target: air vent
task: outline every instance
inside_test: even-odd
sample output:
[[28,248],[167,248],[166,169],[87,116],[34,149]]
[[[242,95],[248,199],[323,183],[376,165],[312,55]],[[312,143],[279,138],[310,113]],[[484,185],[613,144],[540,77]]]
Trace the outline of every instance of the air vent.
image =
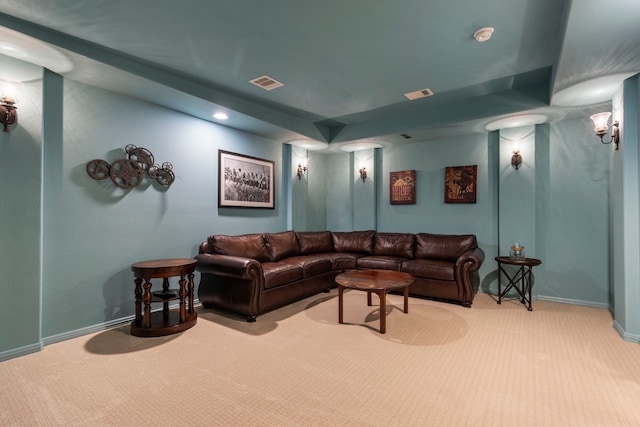
[[426,88],[420,90],[408,93],[407,92],[404,96],[410,100],[413,100],[426,97],[433,95],[433,93],[430,88]]
[[269,91],[279,87],[284,86],[284,84],[268,76],[264,75],[265,76],[257,77],[249,82],[264,89]]

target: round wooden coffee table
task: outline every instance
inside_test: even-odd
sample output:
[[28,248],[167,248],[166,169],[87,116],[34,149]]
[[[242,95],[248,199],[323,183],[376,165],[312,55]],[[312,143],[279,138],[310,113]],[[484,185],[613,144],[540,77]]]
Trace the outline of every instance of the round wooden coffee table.
[[386,333],[386,295],[389,290],[404,288],[404,313],[408,313],[408,306],[409,286],[413,283],[414,279],[412,275],[404,272],[385,270],[356,270],[344,272],[338,275],[335,280],[338,285],[339,305],[339,323],[343,324],[343,295],[345,288],[359,290],[367,292],[367,302],[368,306],[372,306],[371,293],[375,293],[379,296],[380,304],[380,333]]
[[[131,332],[133,336],[150,337],[156,337],[180,332],[190,328],[197,323],[197,314],[194,308],[194,272],[198,260],[187,258],[175,258],[144,261],[132,264],[131,268],[135,277],[135,318],[131,324]],[[153,278],[163,278],[162,290],[153,292],[151,290]],[[179,289],[170,289],[169,277],[180,276]],[[169,301],[179,300],[179,311],[169,311]],[[163,303],[163,310],[151,313],[151,303],[159,303]]]

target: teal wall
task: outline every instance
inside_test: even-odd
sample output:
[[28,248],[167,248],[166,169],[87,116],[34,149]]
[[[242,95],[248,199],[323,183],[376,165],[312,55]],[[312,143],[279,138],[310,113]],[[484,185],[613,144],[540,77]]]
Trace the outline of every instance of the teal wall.
[[614,309],[614,325],[626,340],[640,341],[640,195],[638,191],[640,180],[640,133],[638,126],[640,119],[640,77],[637,75],[625,81],[613,100],[613,119],[621,122],[621,139],[619,151],[614,151],[612,162],[613,166],[611,194],[612,202],[612,226]]
[[[527,255],[542,258],[543,264],[535,269],[536,298],[601,307],[613,307],[616,326],[625,339],[636,340],[640,335],[640,319],[636,308],[640,302],[638,250],[640,246],[638,122],[639,85],[636,77],[628,80],[613,111],[624,119],[621,151],[600,144],[593,133],[587,116],[612,105],[591,107],[555,123],[349,153],[324,154],[311,152],[207,122],[180,113],[69,80],[45,70],[43,79],[28,82],[20,98],[20,123],[9,133],[0,133],[0,225],[3,237],[1,263],[3,278],[5,296],[0,301],[0,360],[39,350],[40,346],[107,327],[133,315],[133,283],[129,265],[143,259],[195,256],[198,244],[212,233],[236,234],[294,229],[342,231],[373,228],[383,231],[447,233],[475,233],[487,256],[480,271],[482,292],[495,292],[497,276],[494,256],[504,254],[515,239],[525,244]],[[275,161],[276,210],[217,208],[217,153],[221,149]],[[107,181],[95,181],[86,175],[85,163],[98,157],[111,163],[124,157],[127,143],[147,148],[155,155],[156,163],[171,162],[177,178],[171,188],[163,188],[147,178],[142,185],[126,192]],[[477,164],[478,168],[478,191],[476,204],[444,204],[444,167]],[[407,169],[417,170],[417,200],[415,205],[389,205],[389,172]],[[512,140],[520,140],[524,164],[518,172],[510,166]],[[308,158],[309,170],[300,181],[295,174],[300,158]],[[357,170],[365,163],[368,178],[363,184]]]
[[[198,244],[214,233],[234,234],[286,230],[290,194],[283,190],[283,146],[271,140],[227,128],[147,103],[62,78],[46,71],[44,81],[27,83],[19,99],[19,124],[9,133],[0,133],[1,190],[0,225],[2,229],[2,268],[4,297],[0,301],[0,319],[3,330],[0,336],[0,360],[39,350],[40,346],[103,328],[133,314],[133,280],[129,265],[140,260],[170,257],[193,257],[197,252]],[[218,149],[245,154],[275,161],[276,209],[218,209],[217,204]],[[96,181],[87,176],[85,165],[91,159],[103,159],[111,163],[125,157],[124,148],[128,143],[147,148],[154,154],[156,163],[171,162],[177,179],[166,189],[146,177],[141,186],[127,191],[116,187],[110,180]]]
[[[41,232],[42,120],[42,78],[26,82],[18,96],[18,124],[10,127],[10,133],[0,130],[0,271],[2,296],[0,300],[0,361],[3,352],[7,351],[12,357],[40,350],[40,295],[41,255],[40,236]],[[42,75],[42,69],[34,66],[36,75]]]
[[[496,255],[507,255],[511,244],[517,242],[524,244],[526,256],[540,258],[544,263],[535,269],[534,298],[605,308],[611,305],[609,253],[609,158],[611,147],[600,144],[593,134],[588,115],[612,106],[603,105],[589,108],[559,122],[426,142],[418,142],[381,149],[380,160],[373,159],[374,176],[378,179],[373,204],[357,193],[366,191],[349,175],[360,168],[358,153],[326,156],[342,171],[333,170],[327,175],[330,198],[327,214],[337,224],[348,228],[350,211],[362,213],[361,206],[374,206],[376,229],[383,231],[475,234],[487,257],[480,271],[482,292],[495,293],[497,289]],[[444,182],[445,166],[478,165],[477,200],[475,204],[444,204]],[[416,169],[417,193],[415,205],[390,205],[389,200],[389,172]],[[522,166],[516,171],[511,164],[514,144],[518,144],[523,160]]]

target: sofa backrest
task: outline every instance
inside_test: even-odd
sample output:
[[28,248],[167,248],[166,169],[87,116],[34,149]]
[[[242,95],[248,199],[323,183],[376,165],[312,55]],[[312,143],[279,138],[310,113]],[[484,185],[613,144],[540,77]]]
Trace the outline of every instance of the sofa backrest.
[[414,256],[418,259],[437,259],[450,261],[454,261],[463,253],[468,250],[477,248],[477,241],[475,235],[443,235],[424,233],[415,234],[415,249]]
[[219,235],[213,235],[208,237],[208,245],[211,253],[218,254],[251,258],[255,259],[260,262],[265,262],[270,260],[269,254],[265,242],[263,234],[246,234],[237,236]]
[[270,261],[277,261],[284,258],[299,255],[301,253],[297,238],[294,231],[285,231],[287,232],[275,233],[268,233],[264,234],[265,242]]
[[307,255],[318,253],[329,253],[333,252],[333,243],[332,236],[330,231],[322,231],[318,232],[298,232],[296,233],[299,246],[302,254]]
[[373,254],[381,256],[392,256],[406,258],[413,258],[415,237],[414,234],[408,233],[383,233],[379,232],[375,234]]
[[332,232],[332,237],[334,249],[335,252],[352,253],[359,253],[367,255],[371,255],[373,252],[373,238],[376,232],[372,230],[365,231],[341,232]]

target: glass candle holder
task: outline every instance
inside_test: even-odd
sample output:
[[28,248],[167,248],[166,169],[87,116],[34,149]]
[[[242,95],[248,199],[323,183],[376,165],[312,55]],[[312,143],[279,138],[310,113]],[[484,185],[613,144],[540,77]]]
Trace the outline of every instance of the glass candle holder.
[[523,246],[518,243],[514,243],[510,248],[510,256],[509,254],[510,259],[515,260],[522,260],[525,258],[524,251],[524,246]]

